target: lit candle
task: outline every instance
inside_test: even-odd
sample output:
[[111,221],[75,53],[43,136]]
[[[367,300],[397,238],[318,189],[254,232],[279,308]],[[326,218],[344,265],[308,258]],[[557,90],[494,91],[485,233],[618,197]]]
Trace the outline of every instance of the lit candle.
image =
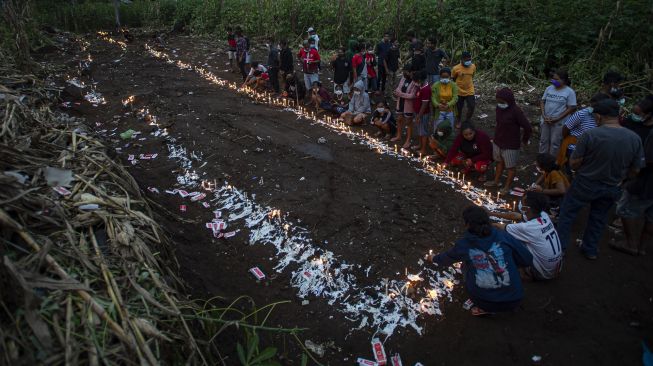
[[512,211],[515,211],[516,203],[516,201],[513,201]]
[[500,199],[500,193],[498,190],[497,195],[497,200],[496,198],[497,202],[498,203]]
[[459,180],[460,176],[460,172],[457,173],[457,178],[455,179]]
[[465,180],[465,175],[464,173],[462,179],[464,183]]
[[398,146],[395,144],[394,148],[395,152],[396,154],[398,150]]

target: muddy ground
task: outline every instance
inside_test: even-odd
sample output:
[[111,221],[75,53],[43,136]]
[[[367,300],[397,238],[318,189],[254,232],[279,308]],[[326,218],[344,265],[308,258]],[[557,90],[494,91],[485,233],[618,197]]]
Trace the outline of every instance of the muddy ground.
[[[470,203],[452,189],[419,172],[404,161],[380,155],[318,125],[312,125],[278,109],[252,103],[249,99],[205,81],[192,71],[183,70],[147,55],[142,45],[151,39],[140,36],[124,50],[90,35],[88,50],[81,52],[42,55],[42,59],[65,65],[71,71],[60,75],[63,80],[76,69],[78,59],[93,55],[92,77],[108,103],[94,108],[85,102],[63,110],[86,119],[93,129],[144,130],[142,121],[126,115],[120,101],[134,94],[134,108],[147,107],[179,142],[204,156],[204,170],[255,196],[259,203],[280,209],[310,230],[313,239],[349,263],[372,268],[368,278],[359,271],[357,280],[363,285],[408,269],[418,270],[416,261],[430,249],[441,250],[449,247],[463,229],[460,213]],[[526,297],[518,312],[489,318],[474,318],[460,306],[467,298],[459,288],[453,303],[442,303],[444,316],[421,319],[426,331],[421,336],[409,329],[399,329],[385,344],[387,354],[399,352],[406,366],[419,361],[425,365],[530,364],[532,355],[543,356],[542,365],[633,365],[641,362],[641,340],[653,341],[653,261],[650,256],[635,258],[610,251],[604,243],[599,261],[585,261],[572,247],[568,252],[562,277],[551,282],[526,284]],[[164,157],[132,166],[127,160],[127,154],[168,153],[160,140],[147,139],[124,149],[115,157],[124,162],[148,196],[161,205],[159,212],[162,223],[172,236],[183,277],[197,300],[217,297],[216,303],[226,304],[240,295],[250,295],[258,306],[284,300],[291,302],[277,307],[268,320],[267,325],[308,328],[299,336],[317,343],[336,342],[319,361],[331,365],[354,364],[357,357],[371,358],[370,341],[373,330],[350,331],[356,326],[320,297],[303,306],[290,285],[289,271],[275,274],[272,248],[249,245],[245,234],[226,240],[212,238],[204,227],[206,211],[190,204],[186,213],[179,212],[180,197],[149,192],[146,187],[174,188],[177,165]],[[178,35],[167,40],[166,49],[174,49],[181,60],[206,67],[223,78],[237,79],[237,75],[226,71],[224,47],[215,41]],[[278,346],[286,364],[299,364],[300,351],[290,336],[274,335],[265,338]],[[477,115],[490,115],[477,121],[479,126],[492,132],[493,112],[491,86],[482,89]],[[271,279],[257,283],[247,270],[258,265]],[[228,364],[237,364],[233,345],[224,334]],[[533,166],[519,172],[520,184],[533,182]],[[109,149],[125,145],[115,136],[106,138]],[[535,153],[533,143],[521,160],[527,166]],[[531,104],[537,101],[536,94],[522,96]],[[326,137],[327,144],[317,144],[319,137]]]

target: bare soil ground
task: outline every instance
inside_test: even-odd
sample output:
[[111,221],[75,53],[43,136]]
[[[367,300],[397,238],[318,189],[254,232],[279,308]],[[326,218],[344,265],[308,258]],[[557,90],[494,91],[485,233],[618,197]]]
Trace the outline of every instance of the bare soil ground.
[[[45,55],[43,59],[75,69],[77,60],[91,53],[95,65],[92,75],[107,103],[94,108],[85,102],[66,110],[75,115],[85,117],[92,128],[122,131],[132,128],[147,132],[135,117],[125,115],[120,101],[134,94],[134,108],[147,107],[186,148],[202,154],[207,165],[202,170],[221,177],[255,197],[257,201],[288,213],[310,231],[313,239],[348,262],[372,268],[368,276],[358,275],[360,283],[375,283],[407,268],[416,270],[416,262],[430,249],[447,249],[463,230],[460,213],[470,202],[450,188],[417,171],[406,162],[378,154],[320,126],[298,121],[295,115],[255,103],[233,92],[214,86],[191,71],[183,70],[148,55],[142,47],[147,38],[138,38],[124,50],[90,36],[88,51]],[[409,329],[400,329],[384,344],[388,354],[399,352],[406,366],[418,361],[425,365],[520,365],[529,364],[533,355],[542,355],[544,365],[634,365],[641,362],[641,340],[653,341],[653,261],[650,256],[634,258],[610,251],[604,243],[599,261],[585,261],[573,248],[568,250],[563,276],[548,283],[526,283],[526,297],[518,312],[487,318],[474,318],[460,306],[467,298],[461,289],[456,290],[453,303],[442,303],[444,317],[423,317],[424,334],[420,335]],[[214,239],[204,227],[206,211],[190,204],[186,213],[179,213],[180,197],[149,192],[146,187],[174,188],[177,164],[162,157],[133,166],[127,161],[127,154],[156,153],[167,155],[162,141],[150,138],[126,148],[117,135],[107,138],[108,147],[124,147],[116,159],[122,159],[148,196],[160,204],[160,218],[176,243],[176,254],[195,299],[217,298],[216,303],[228,304],[232,299],[247,293],[260,305],[292,299],[274,311],[267,324],[308,328],[301,336],[317,343],[336,342],[319,361],[332,365],[354,364],[357,357],[372,358],[370,342],[373,329],[350,331],[355,325],[321,298],[310,298],[310,304],[303,306],[290,285],[289,271],[275,274],[272,248],[249,244],[245,234],[226,240]],[[237,75],[225,71],[226,55],[221,44],[210,40],[181,36],[168,39],[167,50],[175,49],[180,60],[206,67],[223,78],[238,79]],[[299,350],[289,337],[278,335],[264,339],[279,346],[287,364],[299,364]],[[477,114],[489,114],[478,125],[491,132],[493,120],[493,95],[483,90]],[[257,283],[247,270],[258,265],[271,279]],[[532,183],[534,167],[519,171],[520,184]],[[531,146],[521,160],[524,165],[531,163],[535,147]],[[237,364],[234,349],[228,349],[230,364]],[[317,144],[318,137],[326,137],[327,144]]]

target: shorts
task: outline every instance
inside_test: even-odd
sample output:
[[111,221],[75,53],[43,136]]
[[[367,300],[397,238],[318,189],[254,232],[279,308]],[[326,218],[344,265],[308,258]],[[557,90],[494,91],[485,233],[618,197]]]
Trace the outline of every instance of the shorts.
[[653,199],[643,199],[624,190],[621,197],[617,203],[616,214],[622,218],[631,219],[645,217],[646,221],[653,224]]
[[502,149],[493,142],[493,157],[494,161],[499,162],[503,162],[505,167],[506,168],[511,169],[516,167],[519,159],[520,150]]
[[411,118],[416,114],[414,113],[406,113],[402,111],[397,110],[396,112],[396,116],[402,116],[407,118]]
[[230,50],[226,53],[228,53],[228,59],[230,60],[234,60],[236,57],[236,51],[234,50]]
[[245,61],[246,64],[250,64],[251,62],[251,56],[250,52],[246,52]]
[[422,137],[430,135],[430,130],[429,132],[430,126],[429,127],[430,117],[427,113],[427,115],[423,115],[420,120],[421,121],[415,121],[415,124],[417,128],[417,132],[418,136]]

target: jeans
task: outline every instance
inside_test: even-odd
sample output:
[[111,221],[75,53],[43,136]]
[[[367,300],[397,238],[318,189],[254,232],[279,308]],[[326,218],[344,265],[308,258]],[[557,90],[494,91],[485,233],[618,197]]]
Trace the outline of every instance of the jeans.
[[377,78],[375,77],[371,78],[368,78],[368,91],[376,91],[377,89]]
[[580,210],[589,204],[590,208],[590,213],[582,239],[581,251],[587,255],[598,255],[598,245],[605,227],[609,212],[613,205],[621,195],[621,188],[617,186],[612,186],[590,180],[581,176],[577,176],[563,199],[560,210],[558,221],[557,229],[561,243],[562,249],[566,250],[570,243],[572,226]]
[[427,80],[430,86],[431,85],[432,85],[440,80],[440,78],[439,74],[434,74],[436,75],[431,74],[429,75],[427,75]]
[[243,81],[245,81],[247,76],[247,71],[246,73],[245,67],[246,61],[244,56],[241,61],[240,61],[238,65],[243,79]]
[[313,74],[308,73],[304,73],[304,83],[305,81],[306,90],[310,90],[312,86],[312,83],[316,81],[319,81],[319,74],[317,73],[311,73]]
[[438,119],[435,122],[434,127],[434,131],[438,129],[436,128],[442,123],[448,120],[449,120],[452,132],[453,130],[454,132],[454,112],[448,112],[440,111]]
[[[469,96],[459,96],[456,106],[460,123],[465,122],[469,122],[473,116],[475,109],[475,95],[471,95]],[[464,118],[463,116],[463,112],[465,104],[467,105],[467,112]]]
[[546,123],[542,120],[540,126],[540,136],[539,153],[548,153],[556,157],[562,141],[562,133],[564,121],[560,121],[554,124],[550,124]]
[[279,76],[279,69],[275,67],[270,67],[268,70],[270,80],[273,90],[277,93],[281,92],[280,91]]

